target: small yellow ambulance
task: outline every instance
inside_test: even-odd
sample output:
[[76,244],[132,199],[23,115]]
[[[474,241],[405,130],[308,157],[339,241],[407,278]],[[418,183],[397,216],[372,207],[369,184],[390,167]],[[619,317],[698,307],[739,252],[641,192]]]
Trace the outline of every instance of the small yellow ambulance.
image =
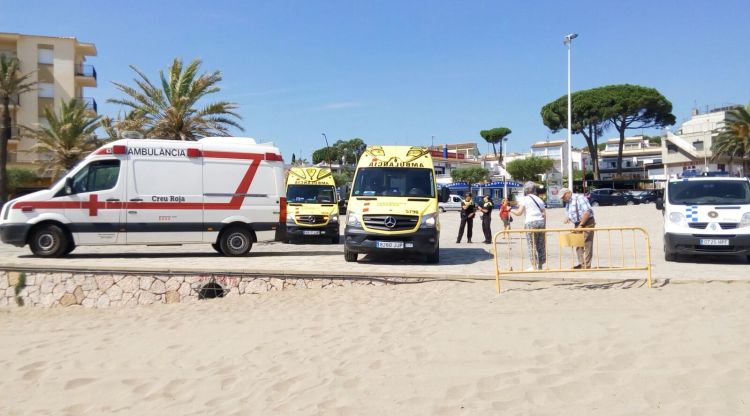
[[340,240],[339,233],[338,200],[334,180],[330,169],[314,167],[293,167],[288,172],[286,188],[287,213],[286,224],[286,243],[305,237],[327,238],[334,244],[338,244]]
[[345,232],[345,261],[356,262],[359,253],[413,253],[426,255],[428,263],[439,263],[439,237],[438,196],[432,158],[427,148],[404,146],[370,146],[365,150],[358,163],[348,202]]

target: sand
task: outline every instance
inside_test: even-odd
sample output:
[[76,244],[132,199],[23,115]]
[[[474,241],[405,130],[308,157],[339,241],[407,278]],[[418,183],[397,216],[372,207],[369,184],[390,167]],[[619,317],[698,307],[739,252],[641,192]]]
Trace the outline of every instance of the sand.
[[106,414],[149,415],[260,414],[325,415],[480,415],[492,414],[609,415],[750,415],[750,283],[707,283],[669,284],[649,290],[640,281],[611,284],[561,284],[508,282],[499,296],[492,282],[440,282],[404,285],[276,292],[256,296],[202,301],[197,304],[158,305],[131,309],[86,310],[82,309],[0,309],[0,415],[97,415]]

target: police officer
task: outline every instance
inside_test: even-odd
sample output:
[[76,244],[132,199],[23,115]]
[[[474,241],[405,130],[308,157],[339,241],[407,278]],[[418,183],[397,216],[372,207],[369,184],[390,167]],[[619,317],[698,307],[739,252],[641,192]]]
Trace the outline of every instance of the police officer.
[[485,195],[482,203],[479,208],[482,214],[482,228],[485,238],[484,243],[488,244],[492,243],[492,238],[490,222],[491,224],[491,213],[493,209],[493,204],[491,199],[489,195]]
[[456,243],[460,243],[464,233],[464,228],[467,227],[467,239],[468,243],[471,243],[473,224],[473,220],[475,215],[476,207],[475,203],[472,201],[472,197],[471,193],[466,193],[465,198],[461,203],[461,209],[460,213],[461,217],[459,231]]

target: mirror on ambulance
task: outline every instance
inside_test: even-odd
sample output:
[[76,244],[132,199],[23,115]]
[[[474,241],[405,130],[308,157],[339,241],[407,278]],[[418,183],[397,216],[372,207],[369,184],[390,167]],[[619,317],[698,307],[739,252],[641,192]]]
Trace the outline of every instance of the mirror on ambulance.
[[70,195],[73,194],[73,178],[68,176],[65,180],[65,182],[64,191],[66,195]]

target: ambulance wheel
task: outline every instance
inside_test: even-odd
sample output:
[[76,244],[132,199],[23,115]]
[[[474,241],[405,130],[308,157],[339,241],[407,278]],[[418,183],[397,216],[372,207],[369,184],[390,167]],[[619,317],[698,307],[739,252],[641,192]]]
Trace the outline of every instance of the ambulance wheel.
[[430,264],[435,264],[439,263],[439,244],[438,246],[433,253],[427,255],[427,262]]
[[340,236],[337,232],[337,234],[333,236],[331,240],[332,240],[332,244],[339,244],[340,242]]
[[344,255],[345,257],[345,261],[348,262],[355,262],[357,261],[358,253],[350,251],[345,249]]
[[252,236],[247,229],[239,227],[230,227],[222,233],[219,241],[219,245],[222,253],[226,256],[244,256],[249,252],[252,246]]
[[220,245],[217,243],[210,244],[216,252],[220,254],[224,254],[221,249]]
[[30,248],[33,254],[40,257],[46,257],[50,258],[63,256],[70,245],[70,241],[68,236],[62,228],[53,224],[41,226],[33,231],[29,243]]

